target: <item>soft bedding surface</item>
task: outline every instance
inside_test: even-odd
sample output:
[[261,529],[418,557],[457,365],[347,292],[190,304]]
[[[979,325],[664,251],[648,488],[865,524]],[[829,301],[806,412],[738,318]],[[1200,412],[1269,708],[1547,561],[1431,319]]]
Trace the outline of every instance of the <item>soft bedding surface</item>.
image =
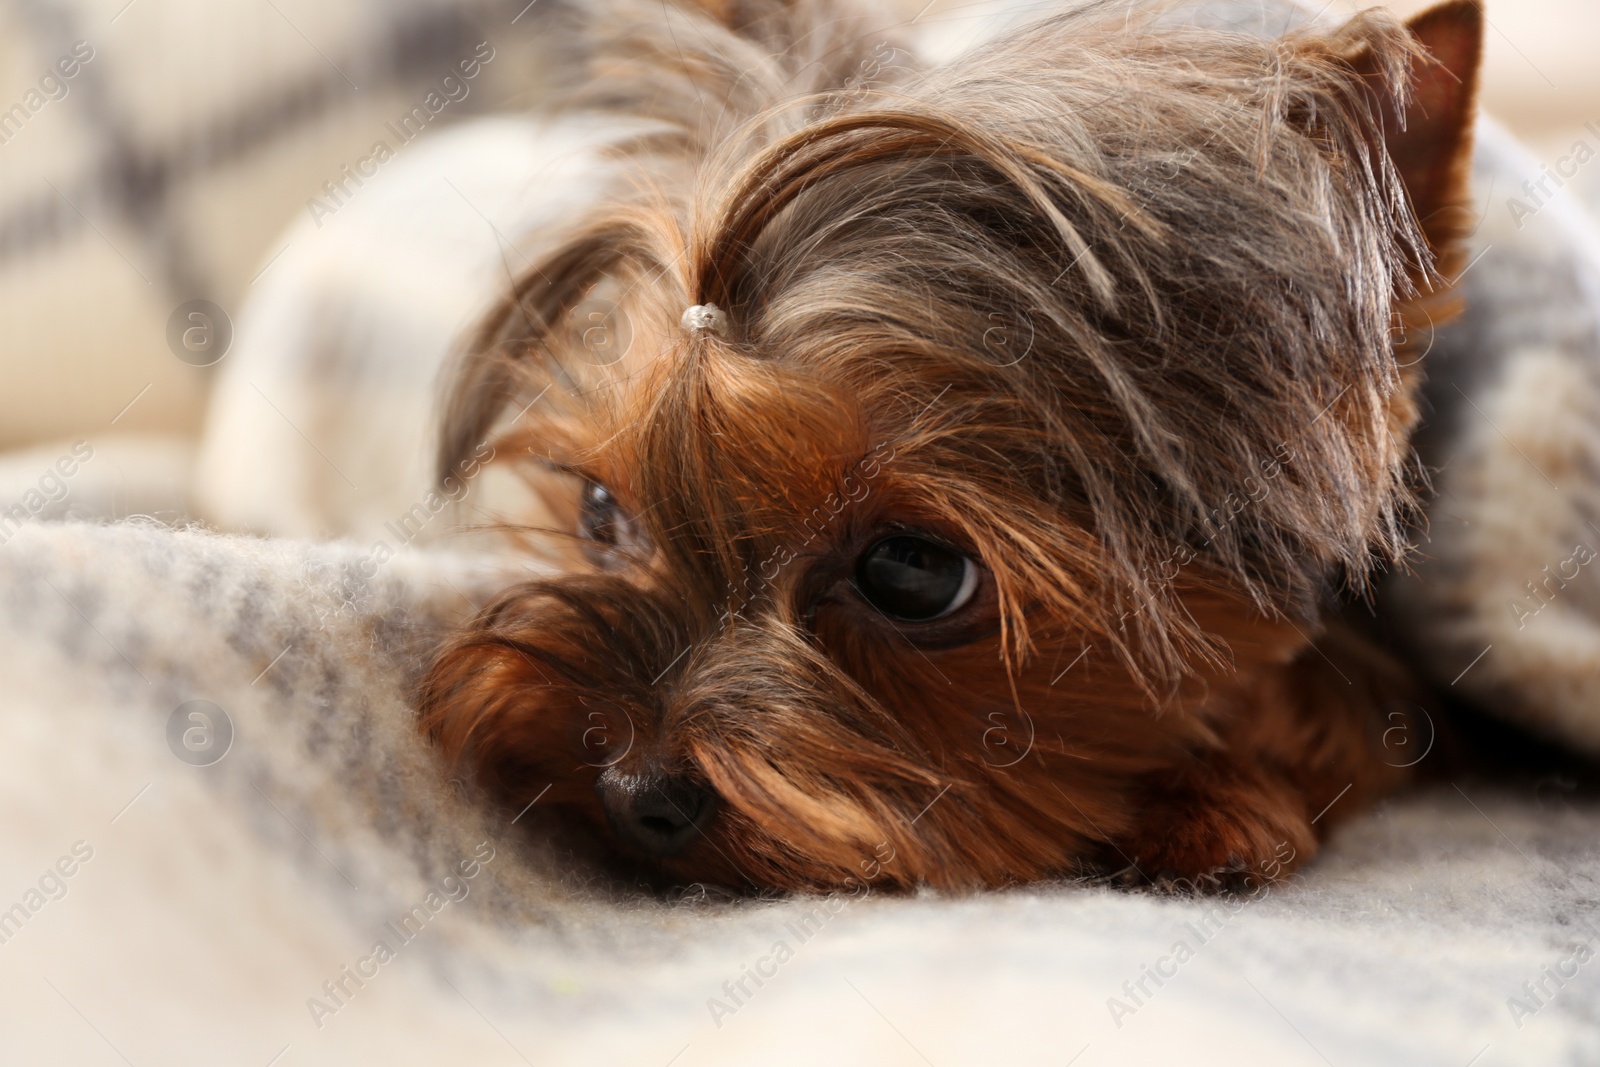
[[[1600,811],[1557,776],[1524,788],[1463,781],[1404,797],[1349,825],[1304,876],[1257,899],[1193,900],[1083,886],[1044,886],[973,898],[625,901],[585,888],[559,861],[520,844],[515,826],[484,821],[433,768],[403,697],[418,643],[506,575],[447,555],[402,554],[374,572],[356,547],[228,538],[155,526],[31,523],[0,551],[0,819],[8,845],[0,854],[0,1061],[11,1063],[751,1063],[1111,1064],[1189,1062],[1484,1065],[1600,1063],[1600,918]],[[223,757],[205,767],[181,761],[169,723],[179,706],[198,699],[223,709],[234,733]]]

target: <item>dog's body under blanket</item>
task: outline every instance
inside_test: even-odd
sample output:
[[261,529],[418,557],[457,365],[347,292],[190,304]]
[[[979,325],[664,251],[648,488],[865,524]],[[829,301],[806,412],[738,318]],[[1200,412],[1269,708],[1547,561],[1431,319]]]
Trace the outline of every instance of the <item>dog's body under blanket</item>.
[[[0,1062],[264,1062],[743,1062],[1146,1063],[1258,1057],[1269,1063],[1586,1063],[1600,1060],[1597,976],[1600,813],[1555,778],[1522,795],[1462,784],[1400,798],[1338,835],[1317,865],[1287,887],[1227,902],[1166,899],[1085,887],[1047,887],[971,900],[826,898],[744,904],[619,902],[574,882],[558,856],[535,853],[440,782],[404,697],[423,641],[505,580],[507,563],[407,552],[376,560],[372,540],[427,492],[413,461],[428,427],[396,431],[393,468],[365,468],[359,482],[392,490],[360,508],[321,506],[345,456],[305,454],[305,469],[254,481],[248,463],[293,464],[295,453],[232,440],[226,415],[213,422],[208,452],[233,455],[202,489],[220,518],[264,484],[321,486],[276,502],[313,531],[360,534],[361,543],[323,546],[223,538],[146,526],[28,525],[0,549],[0,655],[9,684],[0,702],[0,826]],[[1597,412],[1596,278],[1591,223],[1560,202],[1514,218],[1505,205],[1538,169],[1497,133],[1482,140],[1484,222],[1465,283],[1473,311],[1441,332],[1430,358],[1431,435],[1421,440],[1442,491],[1418,572],[1387,590],[1436,680],[1578,746],[1600,748],[1599,616],[1587,567],[1552,592],[1544,578],[1590,544]],[[217,410],[246,403],[253,373],[272,366],[300,405],[370,428],[387,422],[360,402],[372,377],[427,384],[446,353],[438,343],[400,344],[408,294],[369,294],[339,309],[337,339],[314,349],[344,375],[242,334]],[[213,702],[233,725],[230,749],[210,767],[183,763],[186,702]],[[256,322],[312,323],[310,272],[251,315]],[[495,138],[539,136],[534,124],[506,123],[457,135],[487,156],[516,152]],[[384,182],[446,185],[424,160],[397,163]],[[487,232],[471,269],[491,277],[502,253]],[[362,222],[358,203],[328,226],[330,244]],[[271,528],[271,506],[239,520]],[[344,245],[342,267],[360,265],[360,247]]]
[[1546,193],[1556,192],[1549,173],[1495,126],[1481,122],[1474,185],[1483,214],[1463,284],[1467,308],[1461,319],[1441,328],[1426,359],[1425,420],[1415,445],[1432,473],[1435,494],[1413,573],[1390,583],[1383,607],[1395,610],[1397,634],[1438,685],[1461,693],[1490,710],[1592,753],[1600,753],[1600,584],[1586,571],[1600,555],[1600,320],[1600,235],[1589,213],[1567,199],[1543,196],[1523,183],[1544,181]]

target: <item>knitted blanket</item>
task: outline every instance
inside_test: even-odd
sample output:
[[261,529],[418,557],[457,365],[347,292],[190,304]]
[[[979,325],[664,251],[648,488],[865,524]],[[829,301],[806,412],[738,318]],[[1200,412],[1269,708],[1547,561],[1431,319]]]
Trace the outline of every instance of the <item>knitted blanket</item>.
[[374,573],[357,546],[255,540],[156,527],[32,523],[0,550],[0,827],[0,1063],[631,1063],[984,1063],[1573,1064],[1600,1062],[1600,921],[1600,812],[1556,778],[1520,791],[1465,782],[1397,799],[1339,833],[1318,863],[1288,885],[1250,897],[1198,901],[1066,884],[968,898],[845,896],[770,901],[622,901],[592,892],[560,864],[462,801],[415,734],[405,696],[419,642],[508,575],[453,556],[402,552]]

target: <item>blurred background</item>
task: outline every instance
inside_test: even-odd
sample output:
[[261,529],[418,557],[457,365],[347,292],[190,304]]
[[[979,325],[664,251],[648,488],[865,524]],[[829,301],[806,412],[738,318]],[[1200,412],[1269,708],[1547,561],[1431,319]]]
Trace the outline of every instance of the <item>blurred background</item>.
[[[0,0],[0,449],[110,433],[161,440],[181,455],[200,430],[214,367],[195,367],[175,358],[166,334],[175,309],[194,299],[210,300],[233,317],[283,251],[286,226],[313,213],[318,199],[381,140],[397,143],[393,125],[439,91],[443,79],[487,42],[494,58],[430,115],[426,136],[465,117],[530,108],[547,89],[540,39],[549,37],[550,0]],[[1600,125],[1600,2],[1586,0],[1490,0],[1486,106],[1520,134],[1540,159],[1553,159]],[[964,0],[937,0],[924,18],[960,20]],[[1579,179],[1600,184],[1600,164]],[[1426,4],[1396,0],[1407,14]]]

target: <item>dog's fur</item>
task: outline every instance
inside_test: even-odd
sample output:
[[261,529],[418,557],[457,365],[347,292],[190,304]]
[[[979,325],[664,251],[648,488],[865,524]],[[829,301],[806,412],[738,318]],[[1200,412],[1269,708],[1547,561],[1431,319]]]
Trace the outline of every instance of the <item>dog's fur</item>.
[[[646,860],[662,880],[790,889],[875,882],[960,888],[1099,871],[1141,880],[1276,877],[1312,856],[1328,828],[1407,776],[1384,739],[1426,697],[1404,669],[1336,617],[1339,602],[1366,595],[1369,575],[1403,557],[1420,477],[1409,446],[1423,346],[1409,339],[1450,315],[1462,233],[1482,16],[1470,0],[1454,0],[1405,25],[1379,11],[1273,38],[1199,26],[1173,3],[1096,4],[1028,26],[944,66],[925,67],[849,0],[728,0],[672,10],[618,1],[600,7],[586,106],[652,121],[620,163],[638,175],[635,191],[595,212],[522,276],[458,368],[441,460],[446,471],[487,438],[539,485],[570,532],[585,483],[606,485],[629,515],[615,545],[572,545],[567,576],[513,588],[441,651],[421,689],[424,727],[493,801],[514,812],[541,795],[539,810],[629,856],[613,823],[617,793],[686,781],[715,793],[718,811],[681,853]],[[978,595],[950,619],[898,625],[854,594],[853,562],[874,540],[900,528],[924,531],[982,563]],[[632,343],[597,359],[571,313],[603,298]],[[691,304],[723,309],[724,332],[679,326]]]

